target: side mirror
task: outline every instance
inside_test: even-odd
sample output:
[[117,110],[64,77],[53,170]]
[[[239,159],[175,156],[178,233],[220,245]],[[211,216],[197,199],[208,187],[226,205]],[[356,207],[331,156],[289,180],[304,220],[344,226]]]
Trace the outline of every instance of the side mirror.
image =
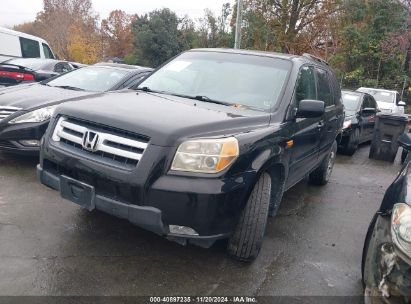
[[296,115],[296,118],[311,118],[320,117],[324,114],[325,110],[325,105],[323,101],[315,100],[301,100],[298,107]]
[[397,105],[400,106],[401,106],[405,107],[406,105],[407,104],[403,101],[399,101]]
[[410,151],[411,151],[411,139],[410,134],[407,133],[402,133],[398,139],[398,142],[400,146],[404,148],[405,150]]

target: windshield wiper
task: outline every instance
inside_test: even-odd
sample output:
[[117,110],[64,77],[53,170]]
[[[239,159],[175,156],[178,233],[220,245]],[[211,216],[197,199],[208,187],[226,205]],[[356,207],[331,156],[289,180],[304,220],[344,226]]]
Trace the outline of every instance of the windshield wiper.
[[154,93],[165,94],[165,92],[159,91],[157,91],[153,90],[146,86],[142,87],[138,87],[134,90],[141,91],[142,91],[150,93]]
[[139,88],[141,87],[136,88],[136,90],[140,90],[146,92],[152,93],[156,93],[174,96],[191,99],[212,103],[228,106],[233,106],[233,104],[227,102],[215,100],[210,98],[206,96],[200,95],[194,96],[182,94],[173,93],[165,91],[157,91],[153,90],[148,87],[144,87]]
[[86,90],[77,87],[69,86],[61,85],[63,86],[53,86],[59,88],[72,90],[79,91],[84,91]]
[[189,95],[181,94],[166,92],[161,92],[168,95],[170,95],[185,98],[192,99],[200,101],[218,104],[228,106],[233,106],[234,104],[222,101],[212,99],[206,96],[201,95],[193,96]]
[[190,96],[187,98],[195,99],[200,101],[212,103],[228,106],[233,106],[233,104],[226,102],[212,99],[206,96],[200,95],[198,95],[194,97]]

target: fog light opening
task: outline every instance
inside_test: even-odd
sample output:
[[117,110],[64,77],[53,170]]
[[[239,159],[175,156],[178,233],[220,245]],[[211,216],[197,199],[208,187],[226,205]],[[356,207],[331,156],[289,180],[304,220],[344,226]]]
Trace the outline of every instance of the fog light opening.
[[24,146],[31,147],[39,147],[40,145],[40,141],[38,140],[21,140],[18,142]]
[[183,235],[187,235],[198,236],[199,234],[193,229],[189,227],[183,226],[173,225],[169,225],[169,227],[170,233]]

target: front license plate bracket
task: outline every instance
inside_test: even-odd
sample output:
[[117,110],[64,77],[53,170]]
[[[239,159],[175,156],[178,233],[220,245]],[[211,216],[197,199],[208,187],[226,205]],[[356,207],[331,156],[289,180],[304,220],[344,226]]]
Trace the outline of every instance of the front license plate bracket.
[[90,211],[95,210],[95,190],[93,186],[84,183],[79,181],[63,175],[60,178],[60,193],[62,197],[73,202]]

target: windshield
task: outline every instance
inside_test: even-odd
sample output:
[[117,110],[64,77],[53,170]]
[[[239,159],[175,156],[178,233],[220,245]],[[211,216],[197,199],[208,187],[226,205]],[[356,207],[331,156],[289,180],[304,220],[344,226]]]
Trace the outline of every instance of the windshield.
[[214,100],[235,105],[241,105],[263,110],[267,110],[274,106],[278,101],[289,71],[291,67],[291,62],[285,60],[260,56],[212,52],[188,52],[181,55],[166,65],[140,84],[138,88],[148,88],[153,91],[179,95],[207,97],[201,100]]
[[396,97],[394,92],[384,91],[375,90],[371,89],[361,89],[361,91],[363,91],[373,96],[374,98],[377,102],[394,103],[395,101],[395,97]]
[[4,63],[10,63],[10,64],[22,66],[33,70],[37,70],[41,69],[48,64],[50,63],[41,59],[29,59],[23,58],[21,59],[15,59],[9,60],[6,62]]
[[351,93],[347,93],[343,92],[342,94],[342,98],[343,104],[346,110],[346,111],[353,112],[357,111],[358,107],[359,109],[360,100],[360,96],[359,94]]
[[120,82],[130,71],[120,69],[104,67],[85,67],[71,72],[63,75],[53,80],[48,82],[47,85],[52,86],[60,87],[61,86],[66,87],[70,87],[79,89],[87,91],[97,92],[101,92],[109,90],[114,86]]

